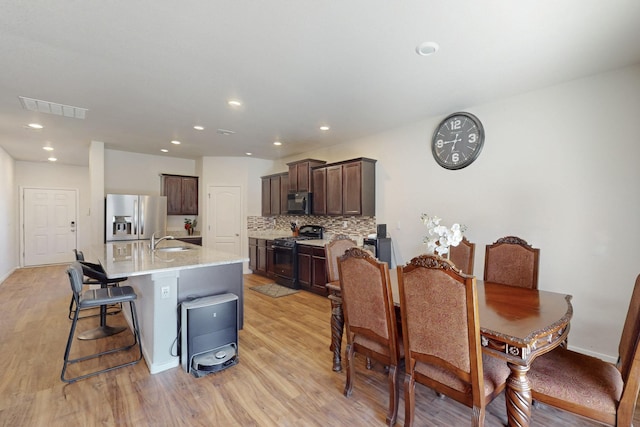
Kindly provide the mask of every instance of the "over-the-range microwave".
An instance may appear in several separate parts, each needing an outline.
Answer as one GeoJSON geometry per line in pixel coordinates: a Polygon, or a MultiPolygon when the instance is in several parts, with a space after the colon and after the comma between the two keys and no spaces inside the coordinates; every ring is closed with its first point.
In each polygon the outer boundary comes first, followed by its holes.
{"type": "Polygon", "coordinates": [[[289,193],[287,197],[287,214],[304,215],[310,215],[312,207],[312,193],[308,192],[300,192],[296,193],[289,193]]]}

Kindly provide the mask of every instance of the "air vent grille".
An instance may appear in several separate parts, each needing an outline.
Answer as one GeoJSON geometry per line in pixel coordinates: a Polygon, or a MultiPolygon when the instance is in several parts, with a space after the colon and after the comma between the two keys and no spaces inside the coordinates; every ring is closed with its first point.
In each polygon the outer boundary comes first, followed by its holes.
{"type": "Polygon", "coordinates": [[[57,115],[72,118],[85,119],[88,109],[79,107],[70,106],[52,102],[19,96],[19,99],[24,109],[31,111],[57,115]]]}

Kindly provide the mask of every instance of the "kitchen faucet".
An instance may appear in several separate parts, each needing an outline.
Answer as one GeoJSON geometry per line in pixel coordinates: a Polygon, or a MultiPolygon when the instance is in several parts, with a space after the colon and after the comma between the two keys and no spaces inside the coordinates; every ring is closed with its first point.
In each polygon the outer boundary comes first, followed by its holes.
{"type": "Polygon", "coordinates": [[[153,233],[151,237],[150,244],[150,249],[151,251],[155,251],[157,244],[164,240],[171,240],[175,239],[173,236],[169,235],[160,238],[156,240],[155,237],[155,233],[153,233]]]}

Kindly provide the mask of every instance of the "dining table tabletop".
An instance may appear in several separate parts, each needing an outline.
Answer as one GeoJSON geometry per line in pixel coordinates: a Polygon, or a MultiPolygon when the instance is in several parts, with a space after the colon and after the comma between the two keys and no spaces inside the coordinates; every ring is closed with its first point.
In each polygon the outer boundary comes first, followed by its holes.
{"type": "MultiPolygon", "coordinates": [[[[571,302],[571,295],[535,289],[530,289],[476,280],[482,350],[486,354],[505,360],[512,372],[507,380],[505,395],[508,426],[529,426],[531,415],[531,385],[527,377],[527,373],[534,359],[567,342],[573,310],[571,302]]],[[[332,307],[331,327],[332,329],[333,371],[341,371],[341,346],[344,324],[341,303],[341,294],[339,284],[327,284],[332,307]]],[[[393,299],[399,313],[399,290],[396,270],[390,270],[390,276],[393,299]]],[[[398,322],[401,317],[397,314],[398,322]]]]}

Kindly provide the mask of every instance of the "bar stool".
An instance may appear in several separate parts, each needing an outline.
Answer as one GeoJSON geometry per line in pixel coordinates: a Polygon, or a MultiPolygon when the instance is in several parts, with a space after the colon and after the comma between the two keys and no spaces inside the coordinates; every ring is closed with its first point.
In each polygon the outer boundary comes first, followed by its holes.
{"type": "Polygon", "coordinates": [[[61,380],[65,382],[70,383],[119,368],[136,364],[142,359],[142,351],[140,343],[140,337],[135,302],[137,296],[131,286],[116,287],[104,287],[99,289],[82,291],[83,281],[83,271],[81,263],[76,261],[67,269],[74,300],[77,308],[75,311],[66,347],[61,375],[61,380]],[[69,359],[71,348],[80,310],[95,307],[125,302],[129,302],[132,318],[134,341],[128,345],[73,359],[69,359]],[[68,365],[92,359],[100,356],[130,349],[137,344],[139,348],[139,357],[132,361],[92,372],[71,378],[66,378],[65,375],[68,365]]]}
{"type": "MultiPolygon", "coordinates": [[[[84,261],[84,256],[82,252],[74,249],[75,257],[81,264],[84,277],[83,284],[98,284],[103,288],[110,286],[119,286],[120,282],[128,280],[125,278],[121,278],[111,279],[107,278],[106,273],[101,265],[84,261]]],[[[90,331],[83,332],[78,339],[87,340],[97,339],[116,334],[127,329],[123,327],[111,327],[107,325],[107,314],[116,314],[121,311],[122,305],[116,303],[116,307],[104,305],[99,307],[99,313],[78,318],[83,319],[89,317],[100,316],[100,326],[90,331]],[[110,311],[109,308],[116,308],[110,311]]],[[[75,313],[73,295],[69,307],[69,318],[72,319],[72,314],[75,313]]]]}

